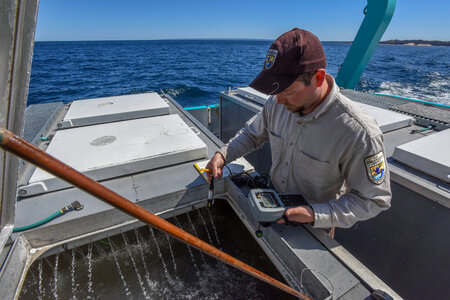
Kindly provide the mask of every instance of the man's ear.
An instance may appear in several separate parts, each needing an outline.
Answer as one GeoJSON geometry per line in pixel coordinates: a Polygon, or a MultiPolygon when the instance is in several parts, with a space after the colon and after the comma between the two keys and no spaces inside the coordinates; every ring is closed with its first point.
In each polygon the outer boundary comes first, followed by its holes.
{"type": "Polygon", "coordinates": [[[324,69],[318,69],[315,75],[316,81],[316,86],[319,87],[322,85],[325,80],[326,76],[326,73],[324,69]]]}

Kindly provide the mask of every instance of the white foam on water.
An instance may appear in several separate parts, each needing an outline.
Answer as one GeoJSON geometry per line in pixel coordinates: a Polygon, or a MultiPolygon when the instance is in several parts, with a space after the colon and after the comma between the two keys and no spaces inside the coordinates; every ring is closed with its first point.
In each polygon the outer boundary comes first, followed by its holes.
{"type": "Polygon", "coordinates": [[[175,98],[180,94],[181,94],[187,91],[189,89],[185,88],[180,88],[176,89],[170,88],[166,90],[165,93],[175,98]]]}
{"type": "Polygon", "coordinates": [[[161,261],[163,268],[163,272],[169,284],[175,286],[176,283],[170,275],[168,271],[168,269],[164,259],[162,255],[160,247],[158,242],[155,236],[153,228],[150,226],[148,226],[148,228],[152,236],[154,242],[156,246],[158,255],[161,261]]]}
{"type": "MultiPolygon", "coordinates": [[[[197,265],[190,245],[186,244],[188,250],[191,258],[192,262],[194,265],[196,269],[196,273],[198,277],[199,275],[199,269],[198,265],[197,265]]],[[[180,229],[183,229],[176,215],[174,218],[177,225],[180,229]]]]}
{"type": "Polygon", "coordinates": [[[72,299],[76,300],[78,298],[76,297],[77,287],[75,275],[75,266],[76,256],[75,249],[72,249],[71,254],[72,252],[71,267],[71,283],[72,299]]]}
{"type": "Polygon", "coordinates": [[[43,286],[43,271],[42,260],[40,260],[38,264],[38,286],[39,296],[38,294],[39,299],[41,299],[45,298],[45,289],[43,286]]]}
{"type": "MultiPolygon", "coordinates": [[[[139,233],[138,230],[134,229],[135,234],[137,242],[138,242],[138,248],[142,262],[143,267],[145,272],[145,278],[148,285],[154,293],[157,289],[157,282],[151,280],[150,277],[150,273],[148,269],[146,261],[145,261],[143,248],[142,246],[144,243],[143,239],[139,233]]],[[[148,248],[149,247],[145,248],[148,249],[148,248]]]]}
{"type": "Polygon", "coordinates": [[[92,289],[93,284],[92,277],[92,252],[93,246],[92,248],[92,243],[89,243],[88,246],[88,253],[87,257],[88,263],[88,280],[87,284],[89,297],[92,297],[94,294],[93,287],[92,289]]]}
{"type": "Polygon", "coordinates": [[[120,266],[117,257],[112,240],[108,237],[108,241],[110,246],[112,255],[114,259],[117,269],[119,275],[122,281],[123,286],[125,290],[126,295],[131,298],[131,292],[127,283],[124,277],[120,266]]]}
{"type": "MultiPolygon", "coordinates": [[[[193,231],[195,236],[198,237],[198,235],[195,227],[190,216],[189,210],[186,214],[188,221],[193,231]]],[[[205,263],[205,259],[204,255],[202,251],[200,251],[201,257],[202,257],[203,263],[205,263]]]]}
{"type": "Polygon", "coordinates": [[[54,274],[54,282],[53,293],[54,299],[58,299],[57,289],[58,279],[58,269],[59,257],[59,253],[55,255],[55,259],[54,274]]]}
{"type": "Polygon", "coordinates": [[[126,237],[124,233],[121,233],[125,246],[126,249],[128,253],[133,266],[143,295],[145,299],[150,299],[150,298],[145,288],[145,285],[143,281],[142,280],[140,273],[138,269],[135,261],[130,249],[130,247],[126,237]]]}
{"type": "Polygon", "coordinates": [[[412,85],[404,84],[406,83],[396,82],[382,82],[377,93],[388,94],[398,96],[411,98],[416,97],[417,99],[417,94],[414,90],[412,85]]]}
{"type": "Polygon", "coordinates": [[[434,91],[438,91],[440,96],[436,98],[436,102],[441,104],[450,105],[450,77],[447,78],[438,78],[432,81],[429,85],[429,87],[433,89],[434,91]]]}
{"type": "Polygon", "coordinates": [[[386,94],[408,98],[419,100],[427,101],[440,104],[450,105],[450,76],[449,78],[434,76],[430,83],[426,86],[421,86],[417,84],[411,83],[394,82],[388,81],[382,82],[379,88],[376,93],[386,94]]]}
{"type": "Polygon", "coordinates": [[[213,220],[212,215],[209,209],[206,209],[208,215],[212,226],[214,231],[215,237],[217,241],[217,242],[220,246],[220,241],[218,237],[217,231],[213,220]]]}
{"type": "Polygon", "coordinates": [[[200,210],[197,210],[201,220],[203,224],[207,234],[208,238],[210,244],[213,245],[213,240],[212,242],[211,236],[207,227],[207,225],[202,215],[200,210]]]}
{"type": "Polygon", "coordinates": [[[174,255],[172,247],[170,241],[169,236],[166,232],[165,234],[168,244],[169,248],[172,259],[172,261],[174,269],[174,273],[176,274],[177,272],[177,268],[174,255]]]}

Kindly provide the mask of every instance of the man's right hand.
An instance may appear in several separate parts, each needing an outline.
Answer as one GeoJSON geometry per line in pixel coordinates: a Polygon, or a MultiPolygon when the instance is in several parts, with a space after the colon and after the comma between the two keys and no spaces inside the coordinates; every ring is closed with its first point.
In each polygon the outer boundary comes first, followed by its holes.
{"type": "MultiPolygon", "coordinates": [[[[296,207],[290,208],[286,210],[285,214],[289,221],[293,221],[299,223],[313,223],[315,217],[313,209],[310,206],[304,205],[296,207]]],[[[282,219],[278,220],[277,219],[277,223],[281,224],[286,222],[282,219]]]]}
{"type": "Polygon", "coordinates": [[[206,168],[211,170],[211,172],[208,172],[208,176],[209,180],[212,176],[216,179],[220,179],[223,175],[222,170],[225,164],[225,161],[222,155],[218,151],[208,163],[206,166],[206,168]]]}

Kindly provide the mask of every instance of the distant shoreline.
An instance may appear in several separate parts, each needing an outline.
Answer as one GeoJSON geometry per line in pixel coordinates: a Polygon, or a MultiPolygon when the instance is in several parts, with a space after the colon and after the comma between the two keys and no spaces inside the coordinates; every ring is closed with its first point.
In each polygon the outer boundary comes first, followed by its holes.
{"type": "MultiPolygon", "coordinates": [[[[414,46],[450,46],[450,41],[439,41],[435,40],[431,41],[425,40],[388,40],[386,41],[380,41],[379,45],[380,44],[387,45],[395,45],[414,46]]],[[[351,41],[341,41],[343,42],[337,41],[327,41],[325,42],[334,43],[354,43],[351,41]]]]}
{"type": "MultiPolygon", "coordinates": [[[[102,42],[139,42],[152,41],[156,42],[161,41],[244,41],[267,42],[272,42],[271,40],[265,39],[238,38],[237,38],[186,38],[182,39],[172,39],[138,40],[78,40],[56,41],[37,40],[34,42],[41,43],[65,43],[80,42],[87,43],[91,42],[95,43],[102,42]]],[[[439,41],[435,40],[431,41],[423,40],[388,40],[386,41],[382,41],[378,44],[391,45],[421,46],[450,46],[450,41],[439,41]]],[[[353,41],[321,41],[327,43],[342,43],[349,44],[353,43],[353,41]]]]}
{"type": "Polygon", "coordinates": [[[380,44],[393,45],[397,45],[416,46],[450,46],[450,41],[440,41],[432,40],[434,41],[420,40],[390,40],[386,41],[381,41],[380,44]]]}

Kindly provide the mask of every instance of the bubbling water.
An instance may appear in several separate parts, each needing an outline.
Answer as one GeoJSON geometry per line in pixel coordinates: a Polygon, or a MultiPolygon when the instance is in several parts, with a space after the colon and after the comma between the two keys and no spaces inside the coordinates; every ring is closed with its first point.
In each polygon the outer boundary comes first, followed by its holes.
{"type": "MultiPolygon", "coordinates": [[[[126,299],[295,299],[289,295],[236,269],[229,266],[151,227],[146,226],[101,240],[36,261],[30,268],[19,299],[99,299],[103,298],[126,299]]],[[[208,242],[237,258],[283,282],[281,276],[242,224],[229,205],[225,202],[217,201],[211,211],[205,207],[167,220],[172,223],[208,242]]]]}

